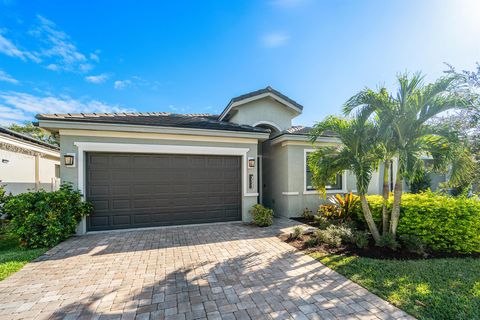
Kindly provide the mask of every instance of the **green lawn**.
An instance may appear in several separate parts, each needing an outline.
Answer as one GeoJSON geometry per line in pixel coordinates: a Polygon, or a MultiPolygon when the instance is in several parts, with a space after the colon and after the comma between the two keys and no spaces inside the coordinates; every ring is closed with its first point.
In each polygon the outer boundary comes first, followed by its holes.
{"type": "Polygon", "coordinates": [[[313,253],[312,256],[326,265],[347,277],[414,316],[420,319],[480,319],[480,259],[468,258],[457,258],[426,260],[381,260],[366,258],[334,255],[318,253],[313,253]]]}
{"type": "Polygon", "coordinates": [[[38,249],[26,249],[19,247],[19,244],[17,240],[10,237],[4,235],[0,235],[0,281],[21,269],[25,264],[39,256],[49,249],[44,248],[38,249]]]}

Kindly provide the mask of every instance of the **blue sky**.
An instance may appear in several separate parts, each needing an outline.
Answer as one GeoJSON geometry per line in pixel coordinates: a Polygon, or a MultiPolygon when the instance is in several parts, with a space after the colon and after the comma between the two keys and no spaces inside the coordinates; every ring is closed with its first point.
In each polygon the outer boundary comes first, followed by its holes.
{"type": "Polygon", "coordinates": [[[422,70],[430,81],[441,75],[447,61],[459,69],[473,69],[480,58],[480,0],[362,1],[358,0],[330,1],[298,0],[238,1],[30,1],[0,0],[0,125],[32,119],[35,113],[146,111],[164,111],[182,113],[219,113],[232,97],[270,85],[304,105],[304,113],[295,120],[295,124],[310,125],[333,113],[339,113],[342,103],[356,92],[366,86],[374,87],[382,83],[393,89],[395,73],[422,70]]]}

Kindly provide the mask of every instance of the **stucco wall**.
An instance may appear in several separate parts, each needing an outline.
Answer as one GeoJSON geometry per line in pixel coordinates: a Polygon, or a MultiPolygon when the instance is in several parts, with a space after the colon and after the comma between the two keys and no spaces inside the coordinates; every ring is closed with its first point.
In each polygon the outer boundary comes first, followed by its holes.
{"type": "MultiPolygon", "coordinates": [[[[327,201],[321,195],[315,192],[305,192],[305,162],[304,155],[305,151],[313,148],[310,144],[298,145],[285,145],[277,144],[271,147],[271,152],[272,156],[275,160],[274,167],[278,166],[278,170],[275,171],[273,181],[276,181],[277,187],[272,189],[271,197],[275,199],[275,203],[271,206],[279,215],[287,217],[294,217],[299,216],[306,207],[316,213],[319,205],[327,201]]],[[[356,181],[355,176],[348,171],[343,181],[344,185],[343,190],[335,190],[327,191],[327,195],[352,191],[356,192],[356,181]]],[[[369,189],[374,193],[378,193],[379,184],[378,177],[378,173],[376,173],[376,178],[371,183],[369,189]]],[[[271,203],[265,202],[267,206],[271,203]]]]}
{"type": "Polygon", "coordinates": [[[295,116],[292,110],[270,98],[265,98],[259,100],[253,101],[240,106],[229,121],[235,123],[241,124],[254,125],[258,123],[267,121],[275,124],[282,130],[289,129],[292,125],[292,120],[295,116]]]}
{"type": "Polygon", "coordinates": [[[282,195],[282,191],[287,189],[287,181],[286,174],[288,171],[288,156],[286,148],[280,148],[277,146],[271,146],[269,141],[263,142],[262,159],[263,163],[262,168],[263,172],[262,175],[264,179],[263,184],[264,184],[262,197],[263,203],[265,206],[273,209],[276,216],[285,216],[288,211],[288,205],[287,198],[282,195]]]}
{"type": "MultiPolygon", "coordinates": [[[[17,194],[30,191],[35,189],[35,157],[36,156],[9,150],[0,149],[0,176],[1,184],[5,186],[5,188],[8,193],[17,194]]],[[[51,183],[55,177],[55,164],[59,164],[58,160],[47,157],[40,157],[39,162],[39,172],[40,188],[41,188],[50,192],[55,185],[51,183]]]]}
{"type": "MultiPolygon", "coordinates": [[[[256,158],[257,154],[257,143],[214,142],[194,141],[169,140],[151,139],[125,138],[103,137],[60,135],[61,147],[61,154],[70,153],[76,153],[78,158],[78,150],[74,143],[79,142],[115,143],[132,144],[167,145],[194,146],[217,147],[240,148],[249,148],[247,156],[256,158]]],[[[62,162],[61,173],[62,182],[69,181],[78,189],[78,163],[76,167],[65,167],[62,162]]],[[[243,192],[244,185],[242,185],[242,219],[245,221],[250,221],[251,217],[249,212],[252,206],[257,203],[257,196],[245,196],[243,192]]],[[[253,173],[255,182],[252,189],[247,188],[247,193],[257,193],[257,172],[256,168],[250,169],[247,168],[247,176],[253,173]]],[[[247,178],[244,183],[248,183],[247,178]]]]}

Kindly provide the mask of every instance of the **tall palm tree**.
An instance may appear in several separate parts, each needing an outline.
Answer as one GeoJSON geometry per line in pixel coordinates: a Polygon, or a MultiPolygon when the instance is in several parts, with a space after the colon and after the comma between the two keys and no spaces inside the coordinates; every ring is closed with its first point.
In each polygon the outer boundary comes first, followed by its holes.
{"type": "Polygon", "coordinates": [[[315,125],[311,135],[311,141],[314,142],[327,131],[334,132],[342,144],[332,146],[326,146],[318,147],[315,152],[309,155],[309,164],[312,174],[312,183],[324,196],[326,192],[326,187],[331,181],[335,179],[336,175],[346,170],[355,173],[356,179],[357,191],[361,201],[362,210],[369,229],[375,241],[379,241],[380,235],[374,220],[366,198],[366,195],[373,172],[378,165],[379,160],[381,156],[381,151],[376,141],[376,128],[373,123],[360,118],[346,119],[330,116],[323,121],[315,125]]]}
{"type": "MultiPolygon", "coordinates": [[[[406,73],[397,76],[398,88],[396,95],[388,98],[389,103],[379,103],[375,104],[363,103],[351,103],[343,109],[347,113],[356,109],[365,119],[375,113],[378,123],[380,136],[385,135],[390,140],[389,144],[398,158],[398,162],[394,190],[394,198],[390,220],[389,232],[395,237],[399,221],[401,201],[404,179],[412,180],[421,172],[424,164],[422,157],[426,154],[431,155],[434,161],[434,169],[438,170],[446,168],[446,164],[458,160],[457,156],[469,156],[458,152],[458,141],[453,134],[428,124],[431,120],[447,110],[468,108],[470,104],[463,96],[450,90],[457,79],[453,76],[443,77],[431,84],[424,85],[423,81],[424,77],[420,73],[416,73],[411,76],[406,73]]],[[[469,172],[457,170],[455,179],[460,179],[469,172]]]]}

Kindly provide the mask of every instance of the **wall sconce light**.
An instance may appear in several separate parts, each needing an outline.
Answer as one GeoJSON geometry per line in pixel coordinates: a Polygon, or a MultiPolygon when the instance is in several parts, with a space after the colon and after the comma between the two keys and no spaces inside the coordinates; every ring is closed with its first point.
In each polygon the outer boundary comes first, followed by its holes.
{"type": "Polygon", "coordinates": [[[255,166],[255,158],[251,157],[249,158],[248,159],[248,167],[250,168],[254,168],[255,166]]]}
{"type": "Polygon", "coordinates": [[[70,153],[66,153],[68,154],[63,155],[64,161],[64,165],[67,166],[71,167],[75,166],[75,154],[70,153]]]}

